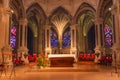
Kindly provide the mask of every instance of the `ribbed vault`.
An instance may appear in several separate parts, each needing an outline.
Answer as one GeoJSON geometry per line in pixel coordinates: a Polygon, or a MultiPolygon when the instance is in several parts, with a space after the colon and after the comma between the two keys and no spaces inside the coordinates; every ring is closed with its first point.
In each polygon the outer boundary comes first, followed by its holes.
{"type": "Polygon", "coordinates": [[[55,27],[58,33],[59,37],[59,38],[63,36],[62,35],[67,24],[69,23],[70,19],[70,18],[66,10],[61,7],[58,7],[54,12],[51,17],[50,19],[52,23],[55,27]]]}
{"type": "Polygon", "coordinates": [[[15,13],[18,19],[23,18],[26,16],[25,11],[22,0],[10,0],[9,4],[10,8],[14,11],[14,15],[15,13]]]}
{"type": "Polygon", "coordinates": [[[111,8],[113,4],[113,0],[100,0],[99,3],[98,7],[99,5],[98,10],[98,14],[100,18],[101,16],[104,20],[104,24],[106,24],[110,26],[111,28],[113,26],[112,22],[111,11],[108,9],[111,8]]]}
{"type": "Polygon", "coordinates": [[[43,10],[42,9],[38,3],[35,3],[33,4],[27,9],[26,14],[27,12],[28,25],[33,32],[34,36],[36,36],[37,38],[38,34],[38,27],[39,27],[43,24],[45,23],[45,19],[46,17],[43,10]]]}
{"type": "MultiPolygon", "coordinates": [[[[88,37],[89,37],[88,33],[91,34],[90,32],[92,32],[89,30],[94,30],[93,26],[94,26],[95,12],[96,12],[94,8],[89,4],[84,2],[85,3],[82,3],[78,9],[74,18],[75,23],[79,24],[78,25],[78,30],[77,28],[78,36],[79,36],[77,40],[78,44],[78,47],[80,51],[84,51],[84,52],[88,51],[89,48],[87,47],[91,45],[88,45],[88,37]]],[[[92,37],[91,40],[94,40],[94,37],[92,37]]],[[[95,44],[94,42],[93,45],[95,44]]],[[[92,36],[94,36],[93,34],[92,36]]],[[[93,48],[92,50],[94,50],[93,48]]]]}
{"type": "Polygon", "coordinates": [[[77,12],[75,17],[77,22],[80,28],[81,26],[83,30],[83,34],[85,37],[92,26],[93,24],[94,26],[95,13],[95,9],[87,3],[83,3],[83,5],[82,3],[78,10],[78,12],[77,12]],[[78,15],[78,16],[77,17],[77,15],[78,15]]]}

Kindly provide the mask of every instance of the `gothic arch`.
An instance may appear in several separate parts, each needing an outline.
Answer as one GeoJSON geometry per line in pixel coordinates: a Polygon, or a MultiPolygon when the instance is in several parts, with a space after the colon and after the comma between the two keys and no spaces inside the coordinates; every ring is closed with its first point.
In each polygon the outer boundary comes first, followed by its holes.
{"type": "Polygon", "coordinates": [[[37,3],[36,2],[32,4],[27,8],[26,12],[27,14],[27,16],[31,16],[33,14],[28,14],[32,12],[33,13],[37,14],[39,17],[39,18],[43,20],[43,23],[45,23],[46,17],[45,13],[41,6],[37,3]]]}
{"type": "Polygon", "coordinates": [[[38,35],[37,34],[38,30],[37,32],[38,28],[42,28],[39,26],[43,26],[41,25],[45,24],[46,20],[46,16],[45,13],[41,7],[38,3],[33,3],[32,5],[31,3],[31,7],[30,5],[27,10],[26,10],[28,22],[28,25],[31,25],[28,27],[31,27],[34,34],[34,35],[38,35]]]}
{"type": "MultiPolygon", "coordinates": [[[[74,17],[74,21],[73,19],[74,22],[72,22],[78,24],[77,29],[77,35],[79,36],[77,40],[78,44],[77,44],[79,47],[79,51],[82,51],[87,52],[89,48],[87,47],[90,46],[86,43],[88,43],[88,37],[89,38],[89,40],[92,39],[90,40],[94,40],[94,37],[90,38],[89,37],[90,35],[91,34],[93,34],[90,32],[94,32],[94,25],[95,15],[96,11],[90,4],[83,2],[79,7],[74,17]]],[[[93,47],[92,50],[94,50],[93,47]]]]}
{"type": "Polygon", "coordinates": [[[78,20],[79,21],[82,20],[82,21],[81,25],[78,26],[83,27],[83,34],[86,35],[87,35],[87,31],[85,34],[85,30],[90,31],[88,30],[92,27],[88,27],[94,25],[94,23],[95,15],[96,11],[90,4],[83,2],[78,9],[74,17],[74,23],[79,24],[78,20]]]}
{"type": "MultiPolygon", "coordinates": [[[[56,8],[49,17],[49,19],[52,25],[54,25],[52,21],[53,19],[53,18],[60,19],[62,19],[58,21],[58,22],[64,19],[69,21],[67,22],[68,23],[64,25],[62,32],[63,32],[67,24],[70,23],[70,22],[72,18],[72,17],[67,10],[60,6],[56,8]],[[60,18],[58,18],[58,17],[59,17],[60,18]]],[[[56,31],[57,29],[57,33],[58,31],[57,27],[53,27],[55,28],[56,31]]]]}
{"type": "Polygon", "coordinates": [[[10,0],[9,3],[10,8],[13,10],[16,15],[17,15],[18,19],[26,17],[25,9],[24,8],[22,0],[10,0]]]}
{"type": "Polygon", "coordinates": [[[97,8],[98,12],[97,10],[98,17],[104,18],[103,19],[104,24],[106,24],[112,27],[113,27],[112,20],[111,11],[108,9],[111,8],[113,4],[113,0],[100,0],[98,6],[98,10],[97,8]]]}
{"type": "Polygon", "coordinates": [[[73,19],[74,23],[77,23],[78,19],[78,17],[87,11],[91,11],[93,14],[94,16],[96,11],[89,3],[87,3],[83,2],[79,7],[76,12],[74,16],[74,21],[73,19]]]}
{"type": "MultiPolygon", "coordinates": [[[[42,42],[44,35],[43,36],[44,32],[44,29],[43,31],[44,27],[44,26],[46,22],[46,16],[44,11],[41,6],[37,3],[34,3],[32,4],[28,7],[26,11],[28,22],[28,26],[31,30],[33,34],[33,43],[35,44],[32,45],[34,49],[33,52],[36,53],[43,51],[42,50],[42,48],[41,47],[45,46],[41,44],[43,43],[42,42]]],[[[28,46],[30,46],[29,44],[28,46]]]]}
{"type": "Polygon", "coordinates": [[[98,12],[99,17],[100,17],[104,18],[106,14],[109,10],[109,9],[112,5],[113,4],[113,0],[100,0],[98,6],[98,10],[97,8],[98,12]]]}
{"type": "Polygon", "coordinates": [[[64,8],[65,7],[60,6],[58,7],[52,11],[50,16],[48,17],[50,18],[55,14],[59,12],[63,12],[67,15],[68,15],[71,20],[72,17],[69,12],[69,11],[64,8]]]}

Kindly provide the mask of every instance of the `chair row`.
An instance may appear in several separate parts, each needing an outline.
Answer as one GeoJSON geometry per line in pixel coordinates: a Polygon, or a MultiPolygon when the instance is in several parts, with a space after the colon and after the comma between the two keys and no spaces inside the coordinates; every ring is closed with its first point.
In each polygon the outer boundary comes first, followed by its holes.
{"type": "Polygon", "coordinates": [[[82,60],[93,61],[95,57],[95,56],[94,52],[93,54],[87,54],[83,53],[85,54],[79,54],[79,58],[77,59],[82,60]]]}

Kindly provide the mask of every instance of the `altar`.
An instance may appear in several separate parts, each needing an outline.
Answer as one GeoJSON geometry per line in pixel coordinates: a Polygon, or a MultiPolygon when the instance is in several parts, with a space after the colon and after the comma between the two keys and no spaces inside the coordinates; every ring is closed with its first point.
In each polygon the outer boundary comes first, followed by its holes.
{"type": "Polygon", "coordinates": [[[50,67],[73,67],[73,66],[75,59],[75,55],[73,54],[49,54],[48,57],[50,60],[50,67]]]}

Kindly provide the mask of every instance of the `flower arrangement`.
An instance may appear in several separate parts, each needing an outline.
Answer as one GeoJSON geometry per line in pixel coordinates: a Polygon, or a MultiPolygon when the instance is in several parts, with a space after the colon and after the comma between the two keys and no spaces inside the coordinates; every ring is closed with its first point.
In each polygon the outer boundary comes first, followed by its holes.
{"type": "Polygon", "coordinates": [[[44,67],[49,66],[49,61],[48,57],[47,57],[43,54],[39,54],[37,60],[37,65],[40,69],[40,67],[44,67]]]}

